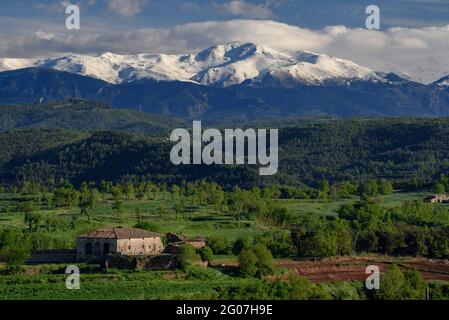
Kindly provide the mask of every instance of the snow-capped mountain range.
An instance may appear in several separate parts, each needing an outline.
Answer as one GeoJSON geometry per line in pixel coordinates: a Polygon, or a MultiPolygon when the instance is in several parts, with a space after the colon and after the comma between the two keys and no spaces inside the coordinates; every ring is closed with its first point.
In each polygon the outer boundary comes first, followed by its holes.
{"type": "Polygon", "coordinates": [[[198,53],[177,55],[157,54],[122,55],[111,53],[105,53],[99,56],[77,55],[67,55],[49,58],[25,59],[6,58],[0,59],[0,71],[6,71],[32,67],[48,68],[88,76],[114,84],[124,83],[142,79],[151,79],[159,81],[176,81],[191,82],[207,86],[224,87],[239,84],[247,80],[257,81],[269,77],[285,82],[302,83],[310,85],[319,85],[331,80],[344,81],[358,80],[381,81],[385,79],[384,75],[347,60],[316,53],[302,51],[294,53],[281,52],[262,45],[251,43],[234,42],[227,44],[214,46],[198,53]]]}
{"type": "Polygon", "coordinates": [[[103,102],[114,107],[135,109],[152,113],[168,115],[191,119],[256,118],[262,116],[320,115],[343,116],[364,115],[387,116],[449,116],[449,76],[429,84],[418,83],[395,73],[381,73],[340,58],[304,51],[290,53],[277,51],[263,45],[235,42],[223,45],[218,45],[194,54],[169,55],[165,54],[150,54],[122,55],[107,53],[98,56],[78,55],[64,55],[57,57],[29,59],[0,59],[0,105],[11,104],[43,104],[72,99],[78,99],[103,102]]]}

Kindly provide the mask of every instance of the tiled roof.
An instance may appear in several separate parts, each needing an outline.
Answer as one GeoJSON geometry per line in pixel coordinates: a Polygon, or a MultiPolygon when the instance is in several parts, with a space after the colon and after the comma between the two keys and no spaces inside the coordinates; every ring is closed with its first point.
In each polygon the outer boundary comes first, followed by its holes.
{"type": "Polygon", "coordinates": [[[94,231],[83,234],[78,236],[78,238],[88,238],[109,239],[129,239],[159,237],[163,236],[158,233],[150,232],[145,230],[134,228],[112,227],[114,228],[106,228],[98,229],[94,231]]]}

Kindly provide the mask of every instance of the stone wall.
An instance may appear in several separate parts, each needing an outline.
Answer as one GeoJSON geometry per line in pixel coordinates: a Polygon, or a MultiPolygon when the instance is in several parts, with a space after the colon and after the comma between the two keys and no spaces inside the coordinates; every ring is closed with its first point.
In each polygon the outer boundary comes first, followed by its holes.
{"type": "Polygon", "coordinates": [[[26,262],[29,264],[34,264],[57,263],[75,263],[77,260],[77,249],[68,249],[66,250],[48,250],[32,251],[30,258],[26,262]]]}
{"type": "Polygon", "coordinates": [[[101,260],[109,254],[119,254],[132,256],[143,255],[143,256],[160,254],[164,250],[164,246],[160,237],[150,237],[152,238],[124,239],[106,239],[84,238],[77,238],[77,253],[78,261],[96,261],[101,260]]]}
{"type": "Polygon", "coordinates": [[[152,238],[129,239],[119,239],[117,244],[118,248],[117,252],[124,255],[155,255],[159,254],[164,250],[164,246],[160,237],[150,237],[152,238]]]}

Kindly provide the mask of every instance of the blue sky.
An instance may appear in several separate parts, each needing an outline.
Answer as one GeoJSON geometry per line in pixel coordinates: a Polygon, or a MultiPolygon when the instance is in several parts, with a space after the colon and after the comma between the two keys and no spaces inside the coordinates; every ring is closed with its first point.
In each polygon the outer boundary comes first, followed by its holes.
{"type": "Polygon", "coordinates": [[[296,0],[86,0],[20,0],[12,1],[0,0],[0,58],[23,58],[46,57],[70,53],[81,54],[100,54],[106,52],[129,54],[148,52],[174,54],[196,52],[214,45],[235,41],[252,42],[265,45],[277,50],[292,51],[305,50],[344,58],[378,71],[391,71],[424,82],[429,82],[449,73],[449,0],[319,0],[314,1],[296,0]],[[65,7],[70,4],[78,4],[81,9],[81,30],[65,30],[65,7]],[[381,12],[381,31],[374,31],[365,29],[365,8],[371,4],[379,5],[381,12]]]}
{"type": "MultiPolygon", "coordinates": [[[[100,23],[132,27],[165,27],[192,22],[227,20],[235,18],[270,19],[307,28],[318,29],[330,25],[344,25],[350,27],[363,27],[365,19],[364,11],[367,5],[376,4],[382,9],[382,27],[386,28],[399,26],[406,27],[440,26],[449,24],[449,1],[443,0],[323,0],[316,1],[298,0],[254,0],[236,1],[246,5],[232,5],[230,0],[166,0],[162,1],[154,0],[72,0],[74,4],[81,4],[85,22],[100,23]]],[[[2,0],[0,4],[1,15],[23,19],[39,20],[43,23],[61,21],[64,17],[58,9],[62,7],[65,1],[57,0],[29,0],[7,1],[2,0]]]]}

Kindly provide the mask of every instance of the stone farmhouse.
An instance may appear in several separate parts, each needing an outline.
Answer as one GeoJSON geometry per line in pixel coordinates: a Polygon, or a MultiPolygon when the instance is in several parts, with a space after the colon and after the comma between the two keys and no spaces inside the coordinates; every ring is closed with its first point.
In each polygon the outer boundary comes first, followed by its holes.
{"type": "Polygon", "coordinates": [[[135,228],[121,227],[106,228],[98,229],[78,236],[76,240],[76,249],[63,249],[33,251],[27,263],[31,264],[54,263],[69,263],[82,262],[106,264],[111,267],[152,270],[164,270],[176,268],[179,263],[177,255],[180,251],[180,245],[187,243],[195,247],[196,250],[203,248],[206,244],[206,239],[202,237],[188,238],[171,233],[165,235],[135,228]],[[164,245],[163,238],[166,237],[166,245],[164,245]]]}
{"type": "Polygon", "coordinates": [[[425,202],[432,203],[449,203],[449,196],[442,194],[436,194],[429,196],[425,198],[425,202]]]}
{"type": "Polygon", "coordinates": [[[164,245],[161,239],[163,235],[156,233],[134,228],[115,227],[100,229],[77,236],[77,261],[92,261],[101,260],[106,256],[110,254],[129,256],[148,256],[161,254],[164,250],[164,245]]]}

